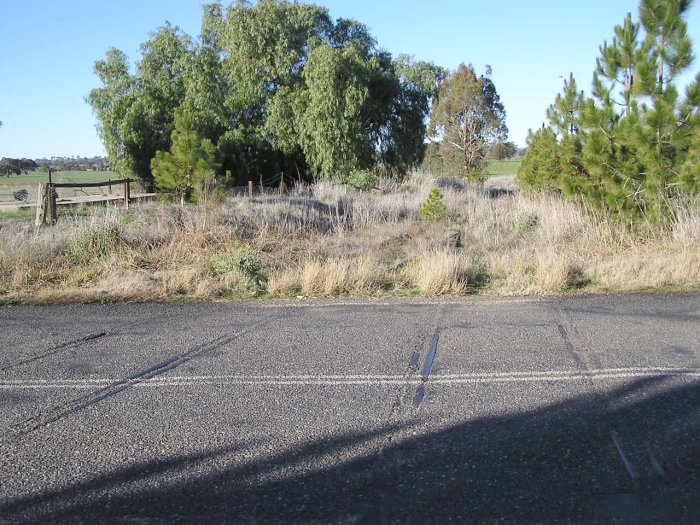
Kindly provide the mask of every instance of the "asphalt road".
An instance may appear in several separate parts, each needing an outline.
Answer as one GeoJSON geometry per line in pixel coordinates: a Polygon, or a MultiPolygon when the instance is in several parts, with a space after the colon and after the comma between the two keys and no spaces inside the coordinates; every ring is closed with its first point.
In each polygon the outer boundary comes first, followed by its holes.
{"type": "Polygon", "coordinates": [[[0,308],[0,522],[248,523],[700,523],[700,294],[651,295],[529,300],[472,299],[444,302],[238,304],[234,303],[99,305],[0,308]]]}

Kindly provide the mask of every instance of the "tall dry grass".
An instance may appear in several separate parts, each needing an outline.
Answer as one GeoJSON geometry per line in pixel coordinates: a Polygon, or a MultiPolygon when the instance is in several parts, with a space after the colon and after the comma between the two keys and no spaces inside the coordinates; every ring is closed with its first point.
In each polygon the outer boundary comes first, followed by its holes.
{"type": "Polygon", "coordinates": [[[296,187],[290,194],[229,197],[220,205],[207,207],[143,204],[129,210],[97,208],[62,218],[56,226],[35,230],[27,220],[0,217],[0,299],[49,301],[100,300],[164,300],[175,297],[215,298],[222,297],[366,295],[543,294],[577,290],[595,291],[664,288],[697,288],[700,283],[700,214],[698,202],[679,209],[673,224],[664,229],[636,230],[585,211],[576,204],[552,196],[526,197],[511,188],[482,188],[451,180],[438,180],[418,174],[404,182],[382,181],[377,192],[363,193],[329,183],[296,187]],[[448,216],[440,222],[422,222],[418,213],[432,187],[440,186],[448,216]]]}

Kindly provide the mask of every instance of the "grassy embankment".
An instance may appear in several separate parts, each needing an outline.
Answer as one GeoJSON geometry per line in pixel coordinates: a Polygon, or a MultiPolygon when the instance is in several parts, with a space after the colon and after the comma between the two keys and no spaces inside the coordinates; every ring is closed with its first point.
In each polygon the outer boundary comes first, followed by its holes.
{"type": "Polygon", "coordinates": [[[442,222],[423,222],[417,213],[436,181],[417,175],[403,184],[383,183],[381,192],[361,193],[326,183],[300,188],[285,196],[230,197],[217,207],[180,206],[149,203],[128,210],[97,207],[61,218],[56,226],[34,231],[30,217],[0,215],[0,301],[72,301],[151,300],[309,296],[458,295],[472,293],[511,295],[590,291],[665,289],[695,289],[700,285],[700,211],[682,212],[670,230],[634,234],[617,224],[586,214],[579,206],[555,197],[526,197],[516,193],[495,194],[454,181],[440,182],[449,216],[442,222]]]}

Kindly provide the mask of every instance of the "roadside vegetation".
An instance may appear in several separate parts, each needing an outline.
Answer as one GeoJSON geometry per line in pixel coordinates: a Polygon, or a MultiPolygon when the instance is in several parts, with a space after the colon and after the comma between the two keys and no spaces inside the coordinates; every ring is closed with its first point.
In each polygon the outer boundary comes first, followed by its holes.
{"type": "Polygon", "coordinates": [[[558,196],[525,196],[519,193],[467,184],[455,179],[435,179],[426,175],[415,175],[403,183],[383,179],[374,192],[360,192],[348,186],[324,182],[297,186],[291,193],[228,197],[220,203],[204,205],[141,204],[126,212],[117,208],[96,208],[63,217],[56,226],[35,231],[30,217],[3,217],[0,233],[0,298],[4,301],[77,301],[158,300],[274,297],[381,296],[433,296],[477,293],[507,295],[664,289],[696,289],[700,284],[700,211],[679,210],[670,226],[638,232],[558,196]]]}
{"type": "Polygon", "coordinates": [[[88,95],[113,170],[159,192],[159,201],[122,211],[114,208],[81,208],[61,212],[57,225],[37,229],[24,209],[0,216],[0,301],[137,300],[199,298],[456,295],[482,293],[505,295],[699,288],[700,275],[700,74],[680,94],[677,78],[690,69],[693,57],[685,16],[691,2],[676,0],[641,0],[638,23],[630,15],[602,47],[593,78],[592,97],[585,98],[572,76],[547,112],[548,125],[530,134],[526,153],[507,140],[504,111],[488,66],[482,75],[463,62],[453,71],[403,55],[393,57],[381,48],[363,24],[353,20],[332,20],[325,7],[279,0],[261,0],[257,3],[205,4],[199,40],[167,24],[141,46],[141,58],[132,69],[123,53],[113,48],[94,67],[101,84],[88,95]]]}

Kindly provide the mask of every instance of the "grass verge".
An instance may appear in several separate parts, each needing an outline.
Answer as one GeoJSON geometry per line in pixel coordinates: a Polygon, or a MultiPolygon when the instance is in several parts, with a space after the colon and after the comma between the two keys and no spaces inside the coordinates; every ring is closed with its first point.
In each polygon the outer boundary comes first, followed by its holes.
{"type": "Polygon", "coordinates": [[[290,194],[227,198],[223,203],[208,208],[151,203],[132,207],[129,212],[106,206],[63,215],[56,226],[33,229],[33,214],[0,214],[0,302],[124,301],[271,297],[396,296],[435,296],[475,294],[519,295],[700,288],[700,213],[696,205],[679,210],[677,220],[665,229],[640,232],[589,214],[576,205],[553,196],[527,197],[510,188],[504,192],[416,175],[404,183],[384,181],[377,192],[357,192],[346,187],[325,183],[297,188],[290,194]],[[447,212],[442,220],[423,221],[418,210],[435,186],[440,187],[447,212]]]}

